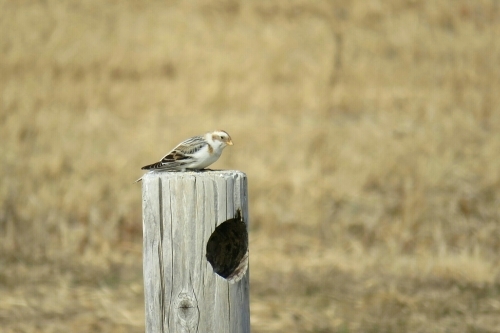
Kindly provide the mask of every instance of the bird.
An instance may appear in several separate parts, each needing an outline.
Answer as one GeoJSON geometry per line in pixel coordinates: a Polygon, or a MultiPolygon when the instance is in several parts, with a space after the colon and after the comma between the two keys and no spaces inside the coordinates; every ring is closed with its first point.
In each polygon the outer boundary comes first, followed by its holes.
{"type": "MultiPolygon", "coordinates": [[[[153,172],[170,171],[200,170],[205,168],[217,161],[225,147],[233,145],[232,139],[226,131],[220,130],[216,130],[200,136],[194,136],[185,140],[179,144],[169,152],[159,161],[142,167],[141,170],[149,170],[149,173],[153,172]]],[[[141,176],[136,182],[142,181],[141,176]]]]}

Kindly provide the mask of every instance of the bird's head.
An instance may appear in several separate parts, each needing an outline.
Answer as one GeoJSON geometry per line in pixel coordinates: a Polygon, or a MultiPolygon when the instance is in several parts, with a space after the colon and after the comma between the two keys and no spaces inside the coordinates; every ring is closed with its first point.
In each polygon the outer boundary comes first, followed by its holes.
{"type": "Polygon", "coordinates": [[[232,139],[228,133],[222,130],[218,130],[207,134],[207,138],[211,141],[216,145],[222,147],[222,148],[228,145],[233,145],[232,139]]]}

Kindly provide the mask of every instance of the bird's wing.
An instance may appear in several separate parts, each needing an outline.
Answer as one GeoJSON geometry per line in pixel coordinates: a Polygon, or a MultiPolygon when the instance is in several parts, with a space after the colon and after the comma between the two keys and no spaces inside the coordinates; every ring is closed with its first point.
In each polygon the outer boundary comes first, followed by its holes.
{"type": "Polygon", "coordinates": [[[170,158],[171,153],[176,153],[183,156],[189,156],[195,154],[208,144],[204,138],[200,136],[196,136],[188,139],[182,142],[173,149],[172,151],[162,158],[162,161],[170,158]]]}
{"type": "Polygon", "coordinates": [[[153,164],[142,167],[141,169],[147,170],[154,169],[174,169],[180,165],[185,164],[191,163],[193,159],[192,155],[199,151],[208,144],[203,137],[199,136],[195,136],[184,141],[179,144],[171,151],[166,155],[158,162],[153,164]]]}

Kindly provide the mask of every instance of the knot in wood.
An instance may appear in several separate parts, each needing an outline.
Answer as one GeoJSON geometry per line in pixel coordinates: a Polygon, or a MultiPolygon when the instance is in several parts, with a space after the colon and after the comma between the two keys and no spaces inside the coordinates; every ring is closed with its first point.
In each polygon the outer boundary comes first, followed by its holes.
{"type": "Polygon", "coordinates": [[[194,322],[198,320],[198,314],[199,312],[196,300],[191,294],[186,293],[182,293],[178,295],[176,308],[177,316],[181,321],[183,323],[190,323],[194,322]]]}

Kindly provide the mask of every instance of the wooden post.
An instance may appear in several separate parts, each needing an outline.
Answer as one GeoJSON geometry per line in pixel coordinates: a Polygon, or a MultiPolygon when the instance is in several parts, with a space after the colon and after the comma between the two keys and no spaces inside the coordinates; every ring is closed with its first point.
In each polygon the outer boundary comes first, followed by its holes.
{"type": "MultiPolygon", "coordinates": [[[[244,173],[237,171],[205,171],[201,172],[166,172],[145,174],[142,179],[143,187],[143,265],[145,293],[146,333],[202,332],[227,333],[250,333],[249,298],[249,273],[239,275],[232,283],[215,273],[211,263],[207,259],[207,243],[211,238],[211,248],[215,244],[212,240],[217,238],[211,237],[217,227],[225,221],[230,222],[240,220],[239,214],[241,211],[241,220],[248,226],[247,179],[244,173]]],[[[237,266],[247,272],[248,251],[245,256],[237,259],[246,264],[237,266]]],[[[248,245],[247,227],[239,243],[248,245]]]]}

